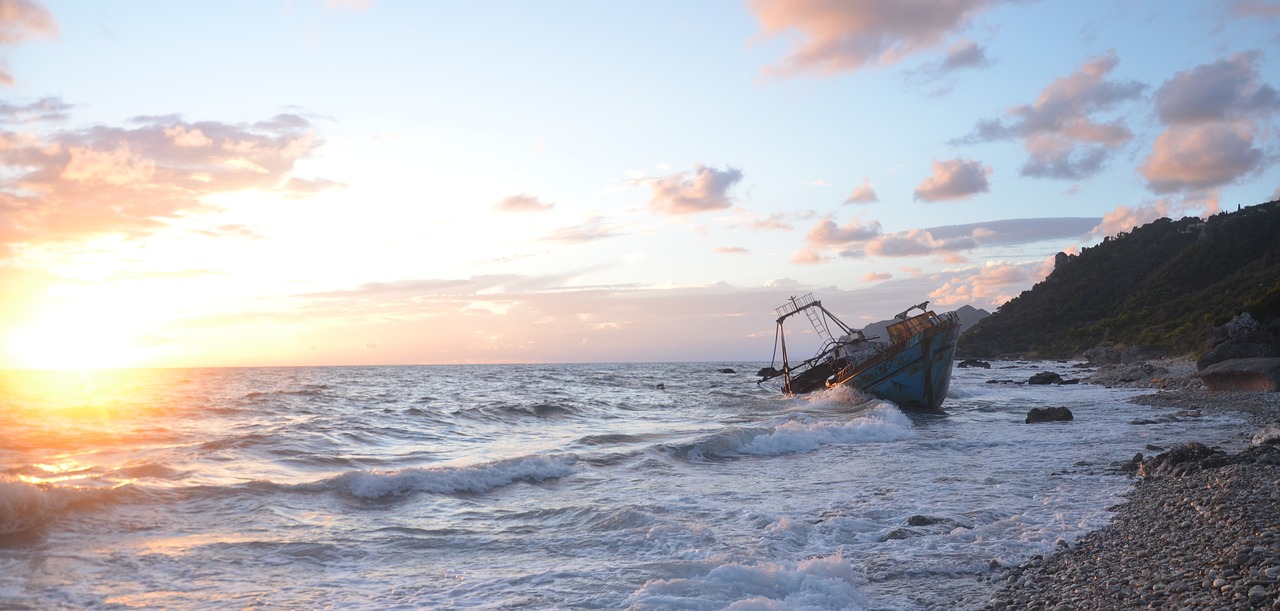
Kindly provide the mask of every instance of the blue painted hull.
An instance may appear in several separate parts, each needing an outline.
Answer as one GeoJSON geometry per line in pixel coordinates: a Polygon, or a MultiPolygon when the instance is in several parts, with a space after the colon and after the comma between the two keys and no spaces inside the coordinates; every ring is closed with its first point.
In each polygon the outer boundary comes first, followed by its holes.
{"type": "Polygon", "coordinates": [[[851,385],[863,392],[894,403],[904,409],[939,411],[948,391],[956,343],[959,332],[958,326],[942,326],[912,336],[904,342],[892,345],[888,351],[856,366],[842,371],[836,378],[835,383],[851,385]]]}

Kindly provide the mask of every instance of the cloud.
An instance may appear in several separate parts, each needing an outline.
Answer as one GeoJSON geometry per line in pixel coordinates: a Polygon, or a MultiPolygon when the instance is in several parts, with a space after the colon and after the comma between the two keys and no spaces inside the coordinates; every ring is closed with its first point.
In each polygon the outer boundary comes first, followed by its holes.
{"type": "Polygon", "coordinates": [[[537,197],[525,194],[509,196],[494,205],[494,209],[501,212],[525,213],[530,212],[544,212],[549,211],[554,208],[555,204],[541,201],[537,197]]]}
{"type": "Polygon", "coordinates": [[[649,204],[650,208],[659,213],[670,215],[681,215],[726,209],[732,206],[733,200],[728,194],[729,189],[741,180],[743,176],[740,170],[728,166],[724,171],[698,164],[691,173],[679,173],[657,178],[647,179],[643,181],[651,187],[652,195],[649,204]]]}
{"type": "Polygon", "coordinates": [[[1272,87],[1262,82],[1255,62],[1260,61],[1261,53],[1239,53],[1229,58],[1182,71],[1161,85],[1154,96],[1159,119],[1167,125],[1181,125],[1241,119],[1257,116],[1267,116],[1280,110],[1280,94],[1272,87]]]}
{"type": "MultiPolygon", "coordinates": [[[[56,38],[58,34],[58,25],[50,12],[39,3],[26,0],[0,0],[0,46],[13,46],[30,39],[39,37],[56,38]]],[[[0,85],[13,85],[14,81],[8,69],[7,62],[0,58],[0,85]]]]}
{"type": "Polygon", "coordinates": [[[281,188],[286,194],[292,197],[302,197],[325,191],[337,189],[344,189],[348,187],[346,183],[320,178],[310,179],[290,177],[281,188]]]}
{"type": "Polygon", "coordinates": [[[1180,72],[1162,85],[1156,94],[1157,115],[1168,127],[1154,142],[1146,160],[1139,170],[1147,180],[1147,188],[1157,194],[1199,191],[1229,184],[1240,177],[1262,169],[1271,163],[1255,138],[1267,138],[1270,131],[1259,124],[1280,112],[1280,93],[1261,81],[1255,62],[1260,60],[1259,53],[1245,53],[1180,72]]]}
{"type": "Polygon", "coordinates": [[[1265,0],[1231,0],[1228,4],[1229,14],[1232,18],[1249,20],[1258,19],[1266,21],[1275,21],[1280,18],[1280,3],[1272,2],[1265,0]]]}
{"type": "Polygon", "coordinates": [[[862,184],[854,188],[851,193],[844,202],[846,204],[870,203],[880,201],[877,195],[870,185],[869,178],[864,177],[862,184]]]}
{"type": "Polygon", "coordinates": [[[1076,239],[1088,235],[1102,220],[1096,217],[1053,217],[1051,218],[1007,219],[966,224],[933,227],[926,229],[933,237],[946,243],[957,238],[972,238],[978,241],[981,246],[1008,246],[1052,240],[1076,239]]]}
{"type": "Polygon", "coordinates": [[[1114,151],[1132,139],[1133,135],[1122,120],[1104,121],[1099,115],[1115,110],[1124,103],[1141,97],[1147,86],[1136,81],[1115,81],[1107,78],[1120,62],[1113,51],[1089,60],[1075,73],[1056,79],[1042,90],[1035,103],[1019,105],[1007,110],[1007,118],[980,121],[969,135],[953,142],[963,144],[1022,139],[1029,156],[1021,171],[1023,176],[1077,180],[1091,176],[1102,170],[1114,151]]]}
{"type": "Polygon", "coordinates": [[[748,5],[761,24],[764,37],[773,37],[789,31],[797,33],[787,54],[778,65],[765,67],[765,74],[773,76],[791,76],[803,73],[833,74],[852,72],[868,67],[889,66],[915,54],[936,49],[955,33],[964,29],[975,15],[999,3],[991,0],[954,0],[926,3],[873,0],[865,2],[837,2],[821,0],[751,0],[748,5]]]}
{"type": "Polygon", "coordinates": [[[862,281],[866,283],[877,282],[890,279],[894,276],[887,272],[881,273],[873,272],[869,272],[863,276],[862,281]]]}
{"type": "Polygon", "coordinates": [[[843,225],[837,226],[832,217],[828,216],[820,220],[811,228],[806,237],[807,242],[812,246],[819,248],[826,248],[844,246],[869,240],[881,234],[881,226],[879,222],[874,220],[865,225],[855,218],[843,225]]]}
{"type": "Polygon", "coordinates": [[[961,159],[942,161],[932,161],[932,175],[928,177],[915,189],[914,199],[929,202],[933,202],[960,199],[965,199],[975,194],[989,191],[989,183],[987,178],[992,172],[991,168],[984,166],[978,161],[961,159]]]}
{"type": "Polygon", "coordinates": [[[954,88],[956,81],[954,75],[961,70],[970,69],[981,69],[991,66],[994,62],[987,56],[984,48],[968,39],[958,41],[949,46],[944,57],[940,60],[926,63],[916,69],[906,72],[905,82],[914,88],[921,89],[931,98],[948,93],[954,88]]]}
{"type": "Polygon", "coordinates": [[[0,164],[8,169],[0,175],[0,251],[6,252],[17,244],[73,240],[106,233],[136,236],[149,233],[182,216],[211,207],[203,201],[206,196],[248,189],[296,193],[298,187],[337,183],[285,182],[297,160],[310,155],[320,144],[310,123],[295,115],[281,115],[272,120],[251,125],[211,122],[186,123],[176,116],[135,118],[129,127],[98,125],[80,129],[61,129],[57,123],[38,132],[20,131],[28,124],[23,118],[36,114],[46,124],[71,108],[57,100],[47,99],[35,104],[5,107],[0,126],[0,164]]]}
{"type": "Polygon", "coordinates": [[[1227,184],[1258,167],[1263,159],[1263,152],[1254,146],[1254,133],[1246,124],[1214,124],[1170,129],[1158,137],[1145,163],[1139,170],[1148,181],[1147,186],[1154,193],[1162,194],[1203,189],[1227,184]]]}
{"type": "Polygon", "coordinates": [[[740,246],[717,246],[714,251],[719,254],[729,254],[734,255],[745,254],[749,254],[749,250],[740,246]]]}
{"type": "Polygon", "coordinates": [[[947,253],[972,249],[978,246],[978,242],[971,237],[959,237],[948,240],[938,240],[929,231],[921,229],[913,229],[906,231],[877,237],[866,245],[866,254],[874,256],[897,257],[905,257],[947,253]]]}
{"type": "Polygon", "coordinates": [[[960,272],[928,295],[936,307],[955,306],[970,304],[976,307],[994,309],[1045,277],[1052,269],[1053,258],[1049,257],[1046,261],[1014,263],[999,261],[988,262],[984,267],[960,272]]]}
{"type": "Polygon", "coordinates": [[[803,248],[793,253],[790,262],[801,265],[816,265],[825,262],[827,259],[818,251],[811,248],[803,248]]]}
{"type": "Polygon", "coordinates": [[[55,97],[48,97],[25,104],[16,104],[0,101],[0,122],[7,124],[30,123],[46,121],[60,121],[68,118],[68,112],[72,106],[55,97]]]}
{"type": "Polygon", "coordinates": [[[578,225],[559,228],[539,239],[564,244],[582,244],[620,236],[625,234],[619,227],[606,224],[604,217],[594,216],[578,225]]]}

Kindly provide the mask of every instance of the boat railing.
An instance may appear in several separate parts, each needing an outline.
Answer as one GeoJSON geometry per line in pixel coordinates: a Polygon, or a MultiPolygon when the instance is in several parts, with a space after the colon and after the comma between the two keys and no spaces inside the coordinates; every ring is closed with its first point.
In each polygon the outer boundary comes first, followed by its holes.
{"type": "Polygon", "coordinates": [[[778,320],[780,321],[794,314],[802,309],[812,306],[817,302],[814,298],[812,293],[808,293],[798,297],[791,297],[787,302],[775,309],[778,316],[778,320]]]}

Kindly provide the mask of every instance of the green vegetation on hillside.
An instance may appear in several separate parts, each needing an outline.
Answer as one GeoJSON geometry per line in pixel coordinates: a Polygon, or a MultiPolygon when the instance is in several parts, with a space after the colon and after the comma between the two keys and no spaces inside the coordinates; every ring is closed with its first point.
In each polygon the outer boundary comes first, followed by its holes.
{"type": "Polygon", "coordinates": [[[1140,346],[1171,354],[1194,354],[1201,350],[1210,325],[1220,325],[1246,310],[1261,322],[1280,317],[1280,200],[1232,212],[1214,215],[1205,220],[1189,217],[1176,221],[1165,218],[1110,238],[1071,257],[1059,255],[1057,267],[1046,279],[1010,301],[961,336],[957,352],[966,357],[992,358],[1006,354],[1046,358],[1070,358],[1098,345],[1140,346]]]}

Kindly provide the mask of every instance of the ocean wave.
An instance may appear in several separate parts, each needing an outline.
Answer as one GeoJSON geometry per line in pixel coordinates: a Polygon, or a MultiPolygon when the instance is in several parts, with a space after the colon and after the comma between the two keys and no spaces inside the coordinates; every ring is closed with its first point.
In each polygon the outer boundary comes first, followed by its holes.
{"type": "Polygon", "coordinates": [[[786,609],[866,609],[867,601],[855,585],[859,579],[853,567],[838,553],[832,556],[812,558],[793,565],[765,563],[755,565],[727,564],[716,567],[704,575],[647,582],[626,601],[629,607],[656,608],[759,610],[786,609]]]}
{"type": "Polygon", "coordinates": [[[114,489],[104,488],[78,488],[31,484],[19,481],[0,479],[0,538],[34,530],[45,525],[57,516],[80,505],[100,503],[105,495],[112,493],[114,489]]]}
{"type": "Polygon", "coordinates": [[[563,477],[571,473],[578,456],[571,454],[528,456],[463,467],[414,468],[388,472],[376,471],[351,471],[321,482],[327,488],[334,487],[341,492],[360,498],[373,500],[401,496],[415,492],[446,495],[467,493],[479,494],[521,482],[536,482],[563,477]]]}
{"type": "Polygon", "coordinates": [[[573,406],[549,402],[522,404],[498,403],[474,407],[469,407],[452,412],[452,416],[461,417],[476,420],[494,422],[507,422],[516,419],[532,418],[537,419],[549,419],[571,417],[579,414],[579,409],[573,406]]]}
{"type": "Polygon", "coordinates": [[[747,455],[770,456],[812,451],[826,445],[875,443],[901,440],[915,436],[911,419],[891,404],[880,403],[850,420],[838,421],[795,418],[769,428],[739,428],[721,432],[687,446],[676,448],[691,460],[715,460],[747,455]]]}

